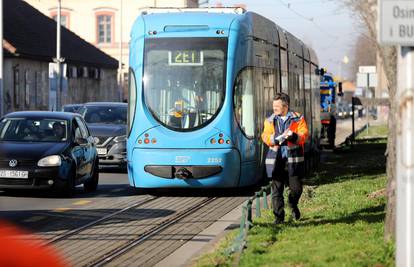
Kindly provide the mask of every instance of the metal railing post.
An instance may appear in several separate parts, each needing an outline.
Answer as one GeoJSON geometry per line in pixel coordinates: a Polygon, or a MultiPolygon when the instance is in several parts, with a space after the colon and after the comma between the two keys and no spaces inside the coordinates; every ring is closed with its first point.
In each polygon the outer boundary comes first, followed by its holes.
{"type": "Polygon", "coordinates": [[[256,200],[256,210],[255,214],[256,212],[256,217],[261,217],[261,212],[260,208],[261,210],[260,199],[260,192],[256,192],[255,194],[256,200]]]}
{"type": "Polygon", "coordinates": [[[253,200],[249,199],[247,205],[247,230],[249,230],[251,228],[252,224],[252,201],[253,200]]]}
{"type": "Polygon", "coordinates": [[[263,192],[263,207],[264,209],[268,209],[268,204],[267,193],[266,189],[268,188],[264,187],[262,188],[263,192]]]}
{"type": "Polygon", "coordinates": [[[245,231],[246,221],[247,204],[245,205],[243,205],[242,210],[242,215],[240,225],[240,233],[243,233],[245,231]]]}

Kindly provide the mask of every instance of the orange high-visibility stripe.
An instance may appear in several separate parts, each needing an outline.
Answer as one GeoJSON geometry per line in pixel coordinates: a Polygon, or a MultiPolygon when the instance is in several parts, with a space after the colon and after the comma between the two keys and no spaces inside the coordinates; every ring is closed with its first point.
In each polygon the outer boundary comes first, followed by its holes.
{"type": "Polygon", "coordinates": [[[274,136],[275,132],[275,129],[273,123],[272,123],[267,120],[265,120],[264,123],[264,129],[261,136],[262,138],[262,140],[267,146],[272,147],[274,146],[272,145],[271,144],[271,137],[274,136]]]}
{"type": "Polygon", "coordinates": [[[296,142],[296,144],[303,146],[305,143],[307,139],[309,134],[306,122],[304,119],[304,117],[301,117],[298,121],[294,121],[289,128],[292,132],[294,132],[298,135],[298,139],[296,142]]]}

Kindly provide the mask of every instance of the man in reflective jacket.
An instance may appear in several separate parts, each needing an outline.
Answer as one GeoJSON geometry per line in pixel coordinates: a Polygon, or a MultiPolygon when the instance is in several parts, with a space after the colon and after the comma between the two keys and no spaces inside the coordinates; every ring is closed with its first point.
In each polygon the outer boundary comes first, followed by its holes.
{"type": "Polygon", "coordinates": [[[304,175],[304,145],[308,136],[308,129],[304,117],[298,113],[289,110],[289,106],[290,100],[288,95],[283,93],[277,93],[273,101],[273,114],[264,121],[264,129],[262,135],[262,140],[269,148],[266,159],[266,168],[268,176],[272,178],[272,188],[273,194],[272,198],[273,210],[275,217],[275,224],[283,223],[285,215],[284,208],[284,200],[283,196],[284,186],[288,185],[290,190],[288,200],[289,206],[291,207],[293,216],[297,221],[301,215],[298,206],[297,207],[302,191],[302,179],[304,175]]]}

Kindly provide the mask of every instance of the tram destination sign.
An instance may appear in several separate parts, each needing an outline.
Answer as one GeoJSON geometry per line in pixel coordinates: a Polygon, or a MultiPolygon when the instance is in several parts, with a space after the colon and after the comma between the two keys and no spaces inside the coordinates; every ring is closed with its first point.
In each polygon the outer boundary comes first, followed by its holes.
{"type": "Polygon", "coordinates": [[[414,0],[380,0],[379,13],[379,42],[383,44],[387,44],[407,46],[414,46],[414,0]]]}
{"type": "Polygon", "coordinates": [[[169,62],[168,62],[170,66],[203,66],[204,60],[204,56],[203,51],[191,50],[177,50],[175,51],[169,51],[168,56],[169,62]]]}

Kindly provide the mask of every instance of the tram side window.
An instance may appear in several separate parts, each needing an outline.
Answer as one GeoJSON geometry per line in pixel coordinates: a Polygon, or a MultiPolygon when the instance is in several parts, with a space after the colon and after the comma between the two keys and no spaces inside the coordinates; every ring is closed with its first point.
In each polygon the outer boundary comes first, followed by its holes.
{"type": "Polygon", "coordinates": [[[285,93],[288,93],[288,66],[287,55],[287,51],[284,49],[280,49],[281,59],[280,64],[281,62],[281,69],[280,67],[281,77],[281,91],[285,93]]]}
{"type": "Polygon", "coordinates": [[[303,66],[304,62],[302,58],[297,57],[298,65],[298,78],[299,96],[299,100],[298,102],[300,109],[299,113],[300,112],[304,113],[305,112],[304,109],[305,104],[304,97],[305,97],[304,94],[304,71],[303,66]]]}
{"type": "Polygon", "coordinates": [[[253,84],[253,79],[252,81],[253,73],[253,69],[249,68],[244,68],[238,75],[236,79],[234,93],[234,100],[235,116],[241,128],[245,135],[249,138],[254,138],[255,134],[255,113],[255,106],[253,84]]]}

